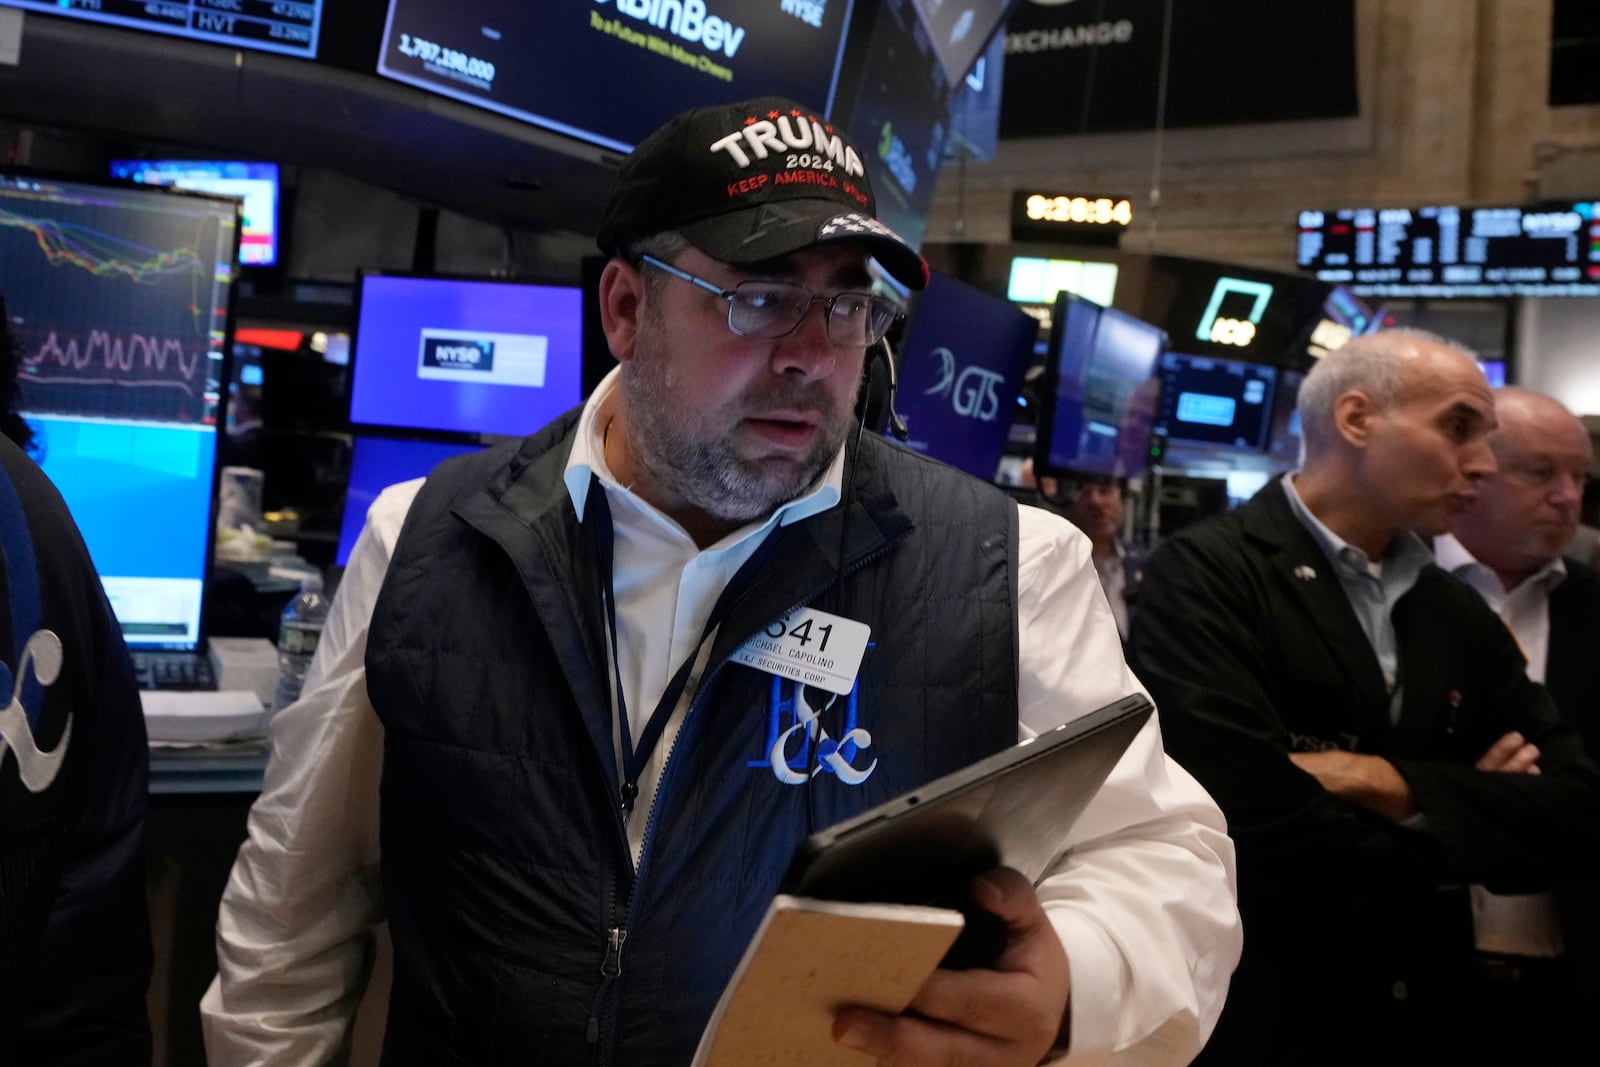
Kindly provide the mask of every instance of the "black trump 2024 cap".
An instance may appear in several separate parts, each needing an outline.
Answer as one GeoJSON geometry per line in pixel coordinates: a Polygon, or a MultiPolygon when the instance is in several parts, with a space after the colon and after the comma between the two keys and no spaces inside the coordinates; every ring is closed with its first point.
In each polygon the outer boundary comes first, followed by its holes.
{"type": "Polygon", "coordinates": [[[928,267],[916,249],[875,218],[875,202],[862,156],[843,133],[791,99],[764,96],[747,102],[694,109],[676,116],[640,143],[623,164],[597,233],[596,244],[606,255],[618,255],[634,240],[670,230],[678,231],[705,254],[734,266],[757,264],[817,245],[839,241],[859,242],[901,284],[918,291],[928,284],[928,267]]]}

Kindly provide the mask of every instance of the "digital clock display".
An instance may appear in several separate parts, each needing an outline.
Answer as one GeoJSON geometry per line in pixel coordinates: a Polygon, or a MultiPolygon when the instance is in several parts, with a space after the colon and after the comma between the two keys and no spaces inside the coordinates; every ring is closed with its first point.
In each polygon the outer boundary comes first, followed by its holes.
{"type": "Polygon", "coordinates": [[[1132,208],[1127,199],[1114,200],[1106,197],[1060,196],[1047,197],[1039,194],[1031,194],[1025,200],[1025,212],[1028,220],[1064,223],[1080,223],[1128,226],[1132,220],[1132,208]]]}
{"type": "Polygon", "coordinates": [[[1124,197],[1068,194],[1058,194],[1018,191],[1013,194],[1012,217],[1012,236],[1019,240],[1068,240],[1092,243],[1116,243],[1122,232],[1133,222],[1133,210],[1130,200],[1124,197]]]}

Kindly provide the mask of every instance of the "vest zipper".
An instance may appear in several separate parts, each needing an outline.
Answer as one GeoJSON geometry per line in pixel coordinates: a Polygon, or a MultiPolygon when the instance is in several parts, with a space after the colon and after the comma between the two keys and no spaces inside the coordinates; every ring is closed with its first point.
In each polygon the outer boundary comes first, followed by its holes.
{"type": "MultiPolygon", "coordinates": [[[[663,766],[648,811],[639,864],[629,896],[629,917],[632,922],[641,884],[650,858],[656,811],[661,797],[665,793],[672,767],[671,756],[677,744],[682,738],[699,703],[701,694],[710,691],[712,684],[730,660],[725,657],[710,667],[707,673],[697,685],[672,746],[664,756],[663,766]]],[[[911,531],[906,530],[887,540],[876,548],[843,567],[789,608],[779,612],[774,617],[780,618],[799,608],[815,601],[833,585],[889,552],[911,531]]]]}
{"type": "MultiPolygon", "coordinates": [[[[642,896],[641,889],[651,857],[656,812],[662,796],[668,791],[669,774],[673,771],[672,754],[687,729],[703,694],[711,690],[712,684],[730,660],[725,657],[711,666],[696,687],[673,745],[663,756],[663,766],[647,814],[639,862],[628,896],[627,906],[628,922],[635,923],[642,896]]],[[[774,617],[781,617],[817,599],[833,585],[889,552],[911,531],[904,530],[830,576],[801,600],[774,617]]],[[[611,982],[620,972],[620,945],[626,937],[626,929],[613,928],[608,946],[606,965],[602,967],[603,982],[587,1027],[588,1041],[592,1044],[598,1042],[601,1002],[611,982]],[[615,957],[615,970],[607,970],[615,957]]],[[[609,1063],[610,1048],[602,1047],[601,1063],[609,1063]]]]}
{"type": "Polygon", "coordinates": [[[609,929],[604,958],[601,969],[602,980],[588,1021],[586,1033],[586,1042],[591,1045],[598,1042],[600,1035],[600,1015],[605,995],[614,979],[620,975],[622,946],[627,937],[627,931],[619,926],[609,929]]]}

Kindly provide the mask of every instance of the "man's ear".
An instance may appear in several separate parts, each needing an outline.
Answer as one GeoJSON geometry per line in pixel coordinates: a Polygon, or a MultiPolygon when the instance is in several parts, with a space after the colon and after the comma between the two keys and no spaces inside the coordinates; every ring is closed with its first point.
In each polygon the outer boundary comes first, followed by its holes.
{"type": "Polygon", "coordinates": [[[1333,411],[1335,428],[1341,438],[1353,447],[1364,448],[1369,442],[1375,417],[1380,413],[1371,396],[1363,390],[1352,388],[1336,398],[1333,411]]]}
{"type": "Polygon", "coordinates": [[[632,358],[640,327],[639,319],[645,294],[642,274],[636,267],[619,258],[613,258],[606,264],[601,276],[598,289],[602,326],[611,352],[617,360],[624,362],[632,358]]]}

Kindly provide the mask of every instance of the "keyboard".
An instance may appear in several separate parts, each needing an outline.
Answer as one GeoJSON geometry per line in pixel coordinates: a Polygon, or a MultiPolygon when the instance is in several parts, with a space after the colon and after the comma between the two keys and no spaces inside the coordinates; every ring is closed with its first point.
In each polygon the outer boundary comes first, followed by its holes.
{"type": "Polygon", "coordinates": [[[208,654],[192,652],[151,651],[133,651],[132,656],[136,678],[140,689],[195,690],[214,690],[217,686],[215,676],[208,654]]]}

